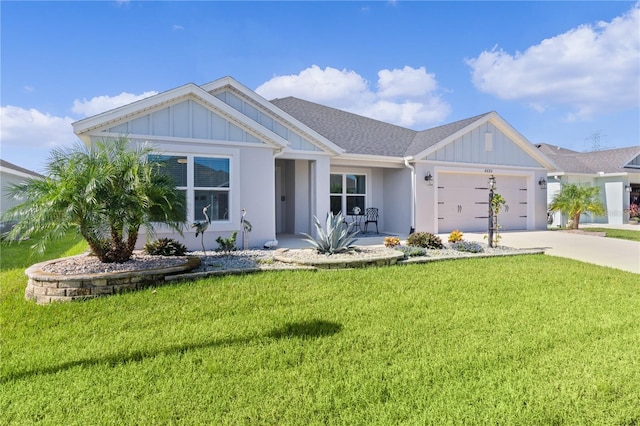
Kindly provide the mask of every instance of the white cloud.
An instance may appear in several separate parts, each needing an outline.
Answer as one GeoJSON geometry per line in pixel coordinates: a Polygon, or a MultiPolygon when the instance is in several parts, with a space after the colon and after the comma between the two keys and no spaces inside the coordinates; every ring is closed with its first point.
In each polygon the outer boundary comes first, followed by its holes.
{"type": "Polygon", "coordinates": [[[184,27],[180,25],[176,24],[175,23],[172,27],[173,30],[175,31],[180,30],[184,30],[184,27]]]}
{"type": "Polygon", "coordinates": [[[98,114],[133,102],[142,99],[152,96],[159,92],[149,91],[139,95],[123,92],[121,94],[114,96],[109,96],[105,95],[101,96],[96,96],[89,100],[84,99],[81,101],[77,99],[73,102],[72,112],[84,116],[89,116],[98,114]]]}
{"type": "MultiPolygon", "coordinates": [[[[38,158],[32,158],[39,156],[42,162],[46,153],[54,147],[71,146],[78,141],[78,137],[73,133],[72,123],[79,119],[67,116],[62,117],[43,112],[33,108],[27,109],[16,106],[8,105],[0,107],[0,139],[2,143],[3,156],[12,155],[17,158],[22,157],[15,163],[25,167],[36,169],[34,164],[38,158]]],[[[151,91],[137,95],[125,93],[115,96],[98,96],[88,100],[74,100],[72,111],[76,114],[83,116],[94,115],[135,101],[158,93],[151,91]]]]}
{"type": "Polygon", "coordinates": [[[477,57],[466,61],[472,70],[472,81],[479,90],[502,99],[523,101],[538,111],[551,107],[568,107],[571,111],[567,118],[571,120],[588,118],[599,113],[638,107],[640,103],[640,52],[640,3],[636,3],[629,12],[608,22],[580,26],[560,35],[544,40],[539,44],[512,55],[496,47],[489,51],[484,51],[477,57]]]}
{"type": "Polygon", "coordinates": [[[437,89],[437,82],[435,78],[435,74],[427,74],[424,66],[416,69],[406,66],[401,70],[397,69],[391,70],[382,70],[378,72],[378,95],[383,98],[404,97],[417,97],[427,95],[437,89]]]}
{"type": "Polygon", "coordinates": [[[350,98],[359,98],[369,95],[367,82],[359,75],[353,71],[341,70],[328,67],[322,70],[316,64],[296,75],[276,76],[259,86],[255,92],[268,99],[291,96],[299,97],[308,100],[321,103],[343,104],[350,98]]]}
{"type": "Polygon", "coordinates": [[[69,117],[58,117],[43,113],[35,109],[25,109],[18,107],[9,105],[0,107],[0,137],[3,146],[17,146],[25,149],[40,147],[50,147],[66,145],[71,145],[78,140],[73,132],[71,124],[75,120],[69,117]]]}
{"type": "Polygon", "coordinates": [[[438,86],[434,74],[428,74],[423,66],[417,69],[407,66],[402,69],[386,70],[379,71],[376,90],[372,90],[368,81],[354,71],[340,70],[329,67],[322,69],[315,64],[296,75],[276,76],[257,88],[256,92],[268,99],[291,96],[297,97],[406,127],[414,127],[420,129],[443,121],[451,110],[450,106],[440,98],[437,92],[438,86]]]}

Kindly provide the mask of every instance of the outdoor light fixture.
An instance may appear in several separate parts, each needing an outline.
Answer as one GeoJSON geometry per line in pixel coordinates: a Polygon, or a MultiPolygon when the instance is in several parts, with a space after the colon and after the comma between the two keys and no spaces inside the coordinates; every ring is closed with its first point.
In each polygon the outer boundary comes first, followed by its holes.
{"type": "Polygon", "coordinates": [[[427,172],[427,173],[424,178],[424,179],[429,185],[433,185],[433,178],[430,172],[427,172]]]}
{"type": "Polygon", "coordinates": [[[493,191],[494,190],[496,189],[496,180],[494,176],[492,175],[491,174],[488,181],[489,189],[493,191]]]}
{"type": "Polygon", "coordinates": [[[547,182],[545,178],[543,176],[539,181],[538,183],[542,190],[547,188],[547,182]]]}
{"type": "Polygon", "coordinates": [[[630,185],[626,185],[625,188],[626,192],[631,192],[632,190],[631,186],[630,185]]]}

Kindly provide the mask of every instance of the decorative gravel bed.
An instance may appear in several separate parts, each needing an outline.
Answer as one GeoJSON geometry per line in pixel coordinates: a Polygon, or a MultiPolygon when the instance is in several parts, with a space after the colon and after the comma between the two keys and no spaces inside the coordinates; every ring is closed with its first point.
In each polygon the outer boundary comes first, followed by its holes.
{"type": "MultiPolygon", "coordinates": [[[[291,249],[286,251],[286,256],[300,263],[276,261],[273,256],[281,250],[242,250],[234,251],[228,254],[207,250],[206,255],[201,251],[188,252],[188,256],[199,256],[202,264],[191,273],[202,273],[218,271],[293,269],[310,268],[302,265],[329,260],[339,262],[360,261],[365,260],[388,253],[390,249],[383,247],[368,246],[359,248],[353,252],[334,254],[330,256],[319,254],[311,249],[291,249]]],[[[136,252],[128,262],[106,264],[99,262],[95,256],[80,256],[61,259],[54,263],[48,264],[43,270],[47,272],[66,275],[79,275],[112,272],[120,272],[155,269],[174,266],[184,263],[186,257],[152,256],[136,252]]],[[[457,258],[539,253],[541,250],[524,250],[505,247],[490,248],[483,244],[484,251],[480,253],[473,253],[463,252],[447,248],[435,250],[427,250],[426,256],[418,256],[409,258],[405,262],[412,263],[423,261],[457,258]]]]}
{"type": "Polygon", "coordinates": [[[65,275],[81,275],[102,273],[125,272],[155,269],[177,266],[184,263],[187,258],[186,256],[152,256],[136,252],[129,261],[122,263],[101,263],[96,256],[85,255],[63,258],[55,262],[45,264],[42,268],[42,272],[65,275]]]}

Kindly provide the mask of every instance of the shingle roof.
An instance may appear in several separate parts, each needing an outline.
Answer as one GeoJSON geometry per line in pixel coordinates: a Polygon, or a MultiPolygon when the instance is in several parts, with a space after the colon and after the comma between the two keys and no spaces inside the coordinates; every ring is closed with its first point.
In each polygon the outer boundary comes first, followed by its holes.
{"type": "Polygon", "coordinates": [[[580,173],[595,174],[600,172],[609,173],[632,171],[638,170],[623,167],[634,158],[640,155],[640,147],[632,147],[612,149],[582,153],[547,144],[536,145],[543,153],[549,157],[560,167],[560,171],[575,173],[580,173]]]}
{"type": "Polygon", "coordinates": [[[271,100],[274,105],[283,110],[320,134],[344,149],[346,153],[388,156],[402,156],[415,137],[416,131],[408,129],[337,109],[292,97],[278,99],[271,100]]]}
{"type": "Polygon", "coordinates": [[[293,97],[270,100],[274,105],[281,109],[344,149],[346,153],[401,157],[417,154],[452,134],[485,116],[484,114],[473,117],[423,131],[416,131],[308,101],[293,97]]]}

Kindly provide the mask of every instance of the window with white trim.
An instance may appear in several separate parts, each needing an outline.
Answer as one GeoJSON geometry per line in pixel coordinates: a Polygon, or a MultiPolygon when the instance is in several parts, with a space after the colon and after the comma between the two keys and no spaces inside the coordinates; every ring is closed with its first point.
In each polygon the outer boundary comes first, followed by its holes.
{"type": "Polygon", "coordinates": [[[361,174],[330,174],[330,205],[331,211],[335,214],[342,211],[344,215],[353,214],[356,207],[359,208],[361,213],[364,213],[366,202],[366,176],[361,174]]]}
{"type": "Polygon", "coordinates": [[[200,157],[165,155],[150,155],[149,160],[163,164],[161,172],[170,175],[175,181],[177,189],[184,192],[188,205],[194,206],[189,216],[191,220],[205,220],[202,211],[205,206],[209,206],[207,212],[211,222],[224,222],[229,221],[229,206],[231,186],[230,181],[230,158],[224,157],[200,157]]]}

